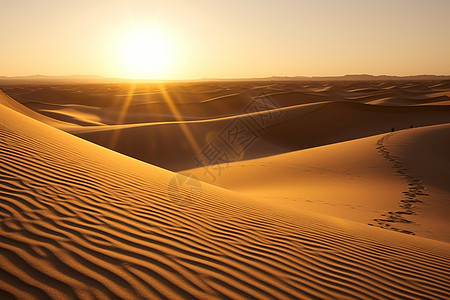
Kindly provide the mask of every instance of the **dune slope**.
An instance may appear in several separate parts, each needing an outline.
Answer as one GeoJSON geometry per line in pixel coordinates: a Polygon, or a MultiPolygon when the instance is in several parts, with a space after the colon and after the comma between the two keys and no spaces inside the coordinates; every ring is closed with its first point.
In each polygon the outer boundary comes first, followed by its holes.
{"type": "Polygon", "coordinates": [[[419,237],[405,235],[339,219],[298,211],[294,212],[275,204],[265,203],[204,183],[196,186],[197,190],[179,188],[180,201],[166,194],[176,176],[171,172],[146,164],[79,139],[0,105],[0,290],[1,298],[46,298],[63,299],[76,297],[85,299],[104,298],[169,298],[173,299],[194,298],[210,299],[219,298],[275,298],[330,299],[334,298],[411,299],[424,298],[445,299],[450,296],[450,244],[419,237]]]}
{"type": "Polygon", "coordinates": [[[282,203],[292,209],[304,209],[372,225],[450,242],[450,223],[448,219],[450,192],[450,146],[449,142],[450,124],[443,124],[405,130],[319,147],[251,160],[226,163],[208,169],[215,170],[213,178],[204,168],[186,170],[202,180],[249,196],[261,198],[265,201],[282,203]]]}
{"type": "Polygon", "coordinates": [[[0,89],[0,104],[10,108],[21,113],[22,114],[32,118],[49,125],[59,128],[63,129],[76,127],[76,124],[74,127],[73,123],[69,123],[59,120],[53,119],[36,112],[21,104],[7,95],[2,91],[0,89]]]}

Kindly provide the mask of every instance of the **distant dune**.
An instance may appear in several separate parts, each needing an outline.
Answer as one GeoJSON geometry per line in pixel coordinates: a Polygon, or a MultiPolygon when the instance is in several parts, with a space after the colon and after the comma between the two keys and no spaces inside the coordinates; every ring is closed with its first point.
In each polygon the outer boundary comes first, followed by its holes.
{"type": "Polygon", "coordinates": [[[37,299],[113,299],[450,299],[450,293],[450,188],[450,81],[395,81],[377,82],[202,82],[159,84],[19,85],[4,86],[0,95],[0,298],[37,299]]]}

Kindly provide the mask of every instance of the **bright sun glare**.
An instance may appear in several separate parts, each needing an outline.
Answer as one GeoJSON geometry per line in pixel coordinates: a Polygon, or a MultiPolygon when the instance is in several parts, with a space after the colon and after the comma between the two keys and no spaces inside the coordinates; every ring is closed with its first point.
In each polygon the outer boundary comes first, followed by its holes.
{"type": "Polygon", "coordinates": [[[174,46],[168,35],[159,30],[151,29],[141,28],[126,32],[120,43],[120,61],[125,77],[136,78],[160,78],[166,76],[173,66],[174,60],[174,46]]]}

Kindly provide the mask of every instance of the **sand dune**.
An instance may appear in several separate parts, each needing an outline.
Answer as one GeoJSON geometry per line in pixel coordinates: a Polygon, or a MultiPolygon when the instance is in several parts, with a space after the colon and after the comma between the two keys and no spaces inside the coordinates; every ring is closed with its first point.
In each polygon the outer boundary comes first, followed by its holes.
{"type": "MultiPolygon", "coordinates": [[[[303,179],[321,181],[339,173],[326,201],[345,204],[338,184],[367,183],[354,197],[348,192],[349,202],[353,205],[373,183],[382,188],[393,182],[380,196],[387,197],[379,204],[361,198],[361,214],[372,216],[398,204],[405,188],[404,175],[422,176],[433,205],[443,203],[448,192],[445,184],[448,142],[436,149],[435,144],[448,135],[448,125],[428,127],[401,131],[378,143],[386,135],[382,135],[265,158],[278,164],[266,167],[274,173],[271,181],[259,173],[264,182],[250,174],[257,170],[247,162],[236,162],[245,166],[239,173],[248,184],[249,193],[232,178],[227,181],[235,191],[184,177],[109,150],[69,134],[23,114],[21,109],[7,104],[11,99],[0,93],[0,216],[2,221],[0,235],[0,290],[2,298],[105,298],[159,298],[182,299],[191,298],[306,299],[447,299],[450,295],[450,244],[433,236],[427,239],[425,234],[409,235],[367,225],[341,210],[339,218],[304,206],[294,207],[286,201],[269,201],[256,193],[266,185],[277,184],[277,173],[299,174],[294,168],[309,172],[303,179]],[[431,155],[433,164],[441,164],[438,175],[433,175],[431,163],[410,164],[422,156],[431,155]],[[185,183],[176,193],[175,183],[185,183]],[[404,173],[397,177],[392,174],[396,170],[404,173]],[[429,149],[420,150],[424,142],[429,149]]],[[[369,119],[369,124],[382,124],[368,117],[377,114],[406,126],[412,120],[400,115],[412,115],[421,125],[443,123],[449,112],[445,109],[406,107],[404,113],[391,113],[390,108],[350,103],[314,103],[285,109],[284,119],[267,128],[269,138],[261,138],[258,142],[281,149],[275,142],[286,128],[301,125],[312,114],[326,113],[332,118],[330,106],[347,112],[343,119],[350,117],[353,110],[366,115],[358,120],[369,119]]],[[[131,129],[147,130],[134,138],[140,142],[144,136],[165,146],[164,141],[148,135],[148,128],[180,127],[175,124],[132,124],[131,129]]],[[[205,125],[213,130],[228,120],[216,119],[184,125],[189,126],[205,125]]],[[[336,139],[355,139],[361,131],[348,129],[336,139]]],[[[286,184],[295,192],[296,178],[286,175],[286,184]]],[[[431,219],[438,208],[421,208],[431,219]]],[[[383,124],[387,129],[375,128],[373,134],[390,131],[391,124],[383,124]]],[[[422,223],[423,232],[434,228],[422,223]]],[[[87,132],[102,125],[84,127],[87,132]]],[[[133,135],[124,128],[122,137],[133,135]]],[[[293,147],[305,142],[288,143],[284,144],[293,147]]],[[[128,141],[124,138],[115,141],[120,145],[128,141]]],[[[230,167],[218,180],[225,180],[230,167]]],[[[200,127],[190,127],[192,132],[201,131],[200,127]]],[[[179,152],[188,151],[175,145],[179,152]]],[[[167,130],[162,136],[174,134],[167,130]]]]}
{"type": "Polygon", "coordinates": [[[450,242],[450,222],[448,218],[450,191],[449,186],[450,170],[449,145],[450,125],[445,124],[419,128],[409,129],[331,145],[251,160],[221,164],[216,168],[221,169],[221,174],[213,178],[204,172],[204,168],[187,170],[201,180],[254,197],[283,204],[293,209],[300,207],[313,211],[385,228],[450,242]]]}
{"type": "Polygon", "coordinates": [[[253,145],[232,159],[236,160],[251,159],[335,143],[390,132],[392,128],[399,129],[439,124],[450,122],[450,105],[446,105],[449,87],[447,81],[413,82],[388,82],[237,82],[197,83],[122,85],[79,85],[10,87],[5,90],[22,103],[35,111],[57,120],[74,124],[73,128],[55,125],[68,132],[131,157],[174,171],[179,171],[199,166],[195,158],[213,138],[221,134],[233,122],[249,124],[251,132],[258,138],[253,145]],[[270,100],[275,113],[257,117],[266,120],[264,125],[255,124],[255,117],[250,117],[247,108],[253,105],[258,96],[270,100]]]}

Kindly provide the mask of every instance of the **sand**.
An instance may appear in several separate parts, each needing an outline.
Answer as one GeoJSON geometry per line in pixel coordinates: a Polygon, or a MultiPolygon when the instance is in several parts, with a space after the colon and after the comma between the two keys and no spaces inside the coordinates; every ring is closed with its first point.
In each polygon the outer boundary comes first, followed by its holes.
{"type": "MultiPolygon", "coordinates": [[[[106,96],[90,95],[109,90],[105,86],[53,87],[58,93],[45,92],[45,87],[7,87],[2,89],[22,104],[0,92],[0,273],[0,298],[42,299],[93,298],[248,299],[446,299],[450,298],[449,170],[450,113],[442,95],[449,87],[447,82],[386,83],[239,83],[183,84],[163,87],[178,97],[173,106],[178,113],[154,110],[154,101],[146,102],[148,94],[128,98],[140,108],[126,116],[120,116],[121,102],[105,103],[106,96]],[[255,96],[262,89],[273,94],[279,106],[271,108],[279,117],[259,130],[258,138],[233,162],[226,163],[214,180],[195,166],[195,146],[200,149],[228,124],[268,116],[269,112],[244,114],[238,104],[255,96]],[[396,105],[371,104],[390,94],[396,105]],[[81,90],[86,97],[60,97],[66,91],[81,90]],[[218,105],[196,110],[182,105],[202,106],[218,105]],[[100,146],[112,142],[110,149],[120,150],[128,156],[100,146]],[[38,102],[29,95],[36,95],[44,97],[38,102]],[[188,177],[178,175],[172,170],[184,172],[188,177]],[[147,118],[143,106],[152,112],[147,118]],[[151,161],[165,169],[146,163],[151,161]]],[[[161,92],[161,87],[135,89],[137,94],[161,92]]],[[[109,92],[119,99],[118,86],[109,92]]]]}

